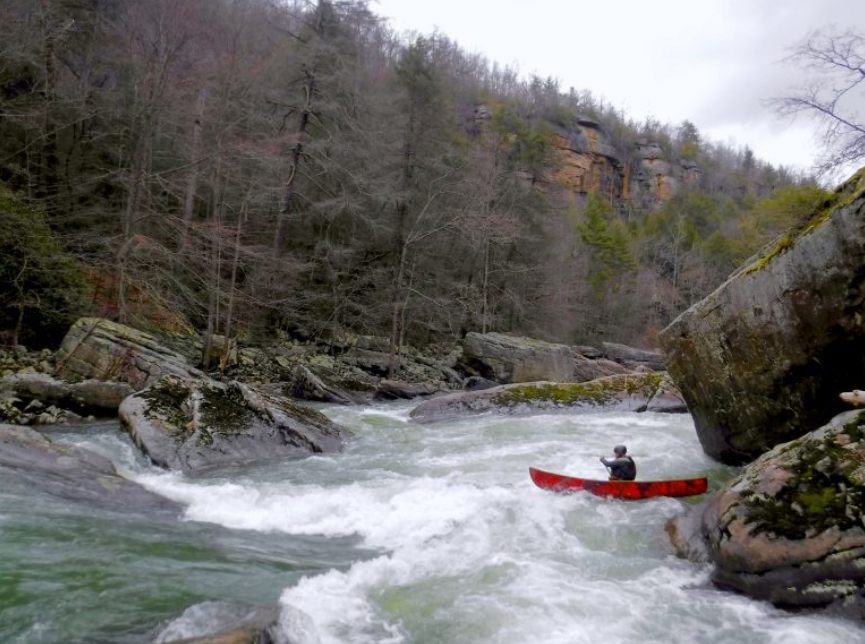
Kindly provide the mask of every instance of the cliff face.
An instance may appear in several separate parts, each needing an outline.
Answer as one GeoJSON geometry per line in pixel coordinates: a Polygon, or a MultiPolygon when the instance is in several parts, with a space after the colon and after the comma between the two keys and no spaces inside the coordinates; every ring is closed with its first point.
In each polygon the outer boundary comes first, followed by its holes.
{"type": "Polygon", "coordinates": [[[553,137],[557,165],[549,180],[574,195],[583,196],[590,194],[597,194],[610,200],[622,200],[627,191],[625,179],[627,175],[625,164],[619,159],[619,155],[598,123],[587,119],[578,119],[571,128],[558,128],[553,137]]]}
{"type": "MultiPolygon", "coordinates": [[[[617,205],[643,211],[652,210],[667,201],[684,188],[699,185],[701,173],[694,160],[683,159],[672,162],[666,160],[660,143],[641,139],[633,150],[621,150],[614,146],[609,136],[598,122],[586,117],[579,117],[570,123],[553,125],[552,139],[554,168],[544,179],[550,184],[560,187],[581,206],[589,194],[595,194],[617,205]]],[[[485,122],[493,117],[489,107],[481,105],[474,109],[470,129],[476,134],[482,131],[485,122]]]]}
{"type": "Polygon", "coordinates": [[[701,172],[693,160],[683,159],[672,162],[666,160],[661,144],[644,139],[638,141],[635,149],[627,151],[615,148],[600,124],[589,119],[579,118],[569,127],[558,127],[552,137],[557,159],[557,167],[549,178],[551,182],[560,186],[577,198],[584,198],[590,194],[596,194],[614,203],[645,211],[654,209],[670,199],[684,188],[698,186],[701,172]]]}

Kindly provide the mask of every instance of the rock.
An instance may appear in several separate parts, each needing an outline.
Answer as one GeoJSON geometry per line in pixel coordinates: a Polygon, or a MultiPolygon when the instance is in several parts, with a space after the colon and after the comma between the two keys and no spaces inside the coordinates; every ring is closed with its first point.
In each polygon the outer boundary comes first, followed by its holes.
{"type": "Polygon", "coordinates": [[[154,336],[121,324],[98,318],[80,318],[70,329],[56,354],[57,374],[61,379],[73,381],[88,379],[127,382],[135,389],[141,389],[155,382],[164,375],[173,375],[185,378],[196,378],[204,376],[199,370],[192,368],[183,356],[160,343],[154,336]]]}
{"type": "Polygon", "coordinates": [[[576,382],[585,382],[608,376],[630,373],[632,369],[611,360],[601,359],[590,359],[586,358],[581,355],[574,355],[574,375],[573,380],[576,382]]]}
{"type": "Polygon", "coordinates": [[[655,393],[647,405],[646,411],[660,413],[688,413],[688,408],[681,393],[677,388],[668,374],[665,373],[664,377],[655,393]]]}
{"type": "Polygon", "coordinates": [[[355,348],[350,350],[342,357],[342,361],[348,365],[355,366],[377,376],[386,376],[389,370],[390,358],[388,353],[363,349],[355,348]]]}
{"type": "Polygon", "coordinates": [[[388,400],[407,399],[411,399],[436,393],[440,389],[429,383],[411,383],[395,380],[383,379],[379,384],[379,388],[375,395],[376,399],[388,400]]]}
{"type": "Polygon", "coordinates": [[[647,160],[655,160],[663,157],[663,151],[660,143],[649,141],[645,139],[642,139],[637,142],[637,156],[642,159],[647,160]]]}
{"type": "Polygon", "coordinates": [[[0,377],[22,372],[54,373],[54,367],[52,363],[53,353],[49,350],[31,351],[24,347],[19,345],[11,348],[0,348],[0,377]]]}
{"type": "Polygon", "coordinates": [[[648,366],[652,369],[658,371],[665,369],[663,354],[657,351],[652,351],[634,348],[622,344],[603,342],[602,344],[604,355],[609,359],[622,364],[643,364],[648,366]]]}
{"type": "Polygon", "coordinates": [[[564,345],[549,343],[534,339],[497,333],[482,334],[472,332],[467,334],[463,344],[465,366],[476,374],[501,383],[546,381],[559,382],[567,382],[573,379],[574,370],[572,349],[564,345]]]}
{"type": "Polygon", "coordinates": [[[556,411],[586,410],[591,411],[644,411],[656,393],[663,379],[663,374],[654,374],[613,376],[583,383],[563,383],[541,382],[506,385],[480,391],[459,392],[433,398],[418,405],[411,413],[411,417],[418,422],[433,422],[473,414],[492,412],[520,415],[556,411]]]}
{"type": "Polygon", "coordinates": [[[865,608],[865,462],[865,412],[853,411],[838,415],[822,428],[793,441],[779,445],[756,460],[705,502],[667,525],[674,545],[680,555],[713,561],[716,566],[713,578],[717,584],[784,607],[815,607],[841,602],[865,608]]]}
{"type": "Polygon", "coordinates": [[[217,467],[234,466],[304,457],[310,454],[339,451],[351,433],[331,422],[319,412],[265,392],[258,388],[235,381],[224,383],[204,380],[194,381],[168,376],[146,389],[126,398],[120,406],[119,414],[134,441],[156,465],[191,472],[217,467]]]}
{"type": "MultiPolygon", "coordinates": [[[[134,391],[128,383],[88,380],[76,383],[70,383],[58,380],[44,373],[19,373],[0,379],[0,391],[6,391],[23,400],[37,401],[54,405],[80,413],[101,416],[116,415],[118,407],[124,398],[134,391]]],[[[25,411],[30,411],[29,404],[25,411]]]]}
{"type": "Polygon", "coordinates": [[[575,353],[585,358],[593,359],[602,358],[604,354],[603,352],[595,347],[587,345],[576,345],[572,347],[575,353]]]}
{"type": "Polygon", "coordinates": [[[299,399],[342,404],[350,404],[355,402],[351,396],[337,387],[327,383],[308,368],[299,364],[294,370],[293,374],[294,378],[290,390],[292,395],[299,399]]]}
{"type": "Polygon", "coordinates": [[[390,342],[389,338],[377,336],[362,336],[357,336],[356,344],[356,348],[364,350],[373,351],[388,354],[390,350],[390,342]]]}
{"type": "Polygon", "coordinates": [[[66,500],[85,503],[106,510],[146,514],[155,513],[180,514],[180,505],[150,492],[141,486],[119,475],[108,459],[82,448],[63,446],[28,428],[0,424],[0,476],[18,480],[24,480],[34,487],[66,500]]]}
{"type": "Polygon", "coordinates": [[[858,406],[865,405],[865,391],[858,390],[854,390],[850,392],[843,392],[839,395],[842,400],[851,404],[858,406]]]}
{"type": "Polygon", "coordinates": [[[464,382],[464,389],[467,391],[477,391],[489,389],[499,386],[497,382],[478,376],[469,376],[464,382]]]}
{"type": "Polygon", "coordinates": [[[747,264],[708,297],[688,309],[660,334],[669,370],[691,410],[703,449],[712,457],[729,464],[741,464],[752,459],[781,442],[788,441],[820,425],[845,408],[837,394],[865,381],[865,319],[862,314],[865,288],[865,168],[844,185],[797,230],[781,238],[760,257],[747,264]]]}
{"type": "Polygon", "coordinates": [[[153,644],[273,644],[286,641],[280,637],[279,628],[280,607],[276,606],[270,607],[259,607],[243,606],[221,601],[207,601],[190,607],[160,631],[153,644]]]}
{"type": "Polygon", "coordinates": [[[205,344],[202,357],[202,366],[209,369],[218,368],[222,371],[229,367],[237,365],[239,360],[237,343],[235,339],[227,337],[223,335],[214,334],[210,336],[209,343],[205,344]]]}

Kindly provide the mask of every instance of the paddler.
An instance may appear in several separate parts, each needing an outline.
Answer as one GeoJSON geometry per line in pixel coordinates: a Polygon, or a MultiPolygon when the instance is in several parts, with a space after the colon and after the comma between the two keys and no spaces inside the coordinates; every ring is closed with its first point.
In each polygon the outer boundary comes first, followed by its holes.
{"type": "Polygon", "coordinates": [[[634,461],[627,453],[627,448],[623,445],[616,445],[613,450],[614,454],[614,459],[608,459],[604,457],[600,457],[600,461],[609,469],[610,473],[609,480],[614,481],[618,480],[625,481],[633,481],[636,477],[636,466],[634,461]]]}

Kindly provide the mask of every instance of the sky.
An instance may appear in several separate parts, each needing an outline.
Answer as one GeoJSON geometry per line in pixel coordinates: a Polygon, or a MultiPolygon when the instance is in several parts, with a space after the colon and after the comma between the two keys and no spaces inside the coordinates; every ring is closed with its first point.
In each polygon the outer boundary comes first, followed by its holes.
{"type": "Polygon", "coordinates": [[[399,32],[431,33],[436,28],[470,52],[480,53],[490,60],[517,68],[522,74],[557,77],[562,88],[588,89],[639,122],[650,116],[662,122],[674,124],[690,119],[708,140],[752,148],[758,158],[796,170],[809,171],[819,153],[815,123],[801,116],[795,120],[779,117],[768,101],[808,82],[808,72],[786,61],[791,49],[813,31],[827,26],[865,28],[865,0],[580,0],[373,0],[370,6],[399,32]]]}

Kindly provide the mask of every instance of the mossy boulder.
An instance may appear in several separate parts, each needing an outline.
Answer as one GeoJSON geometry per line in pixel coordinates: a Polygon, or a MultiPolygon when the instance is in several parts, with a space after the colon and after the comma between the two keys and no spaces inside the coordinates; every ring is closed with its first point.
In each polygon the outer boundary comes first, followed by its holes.
{"type": "Polygon", "coordinates": [[[222,383],[210,380],[194,380],[167,376],[144,390],[126,398],[120,406],[119,415],[137,446],[156,464],[163,467],[191,472],[214,468],[278,461],[307,456],[311,454],[339,451],[351,433],[333,423],[318,411],[266,392],[261,388],[237,382],[222,383]]]}
{"type": "Polygon", "coordinates": [[[491,412],[519,415],[560,411],[645,411],[662,388],[664,373],[654,373],[617,375],[580,383],[566,383],[540,382],[505,385],[483,390],[458,392],[430,399],[416,407],[411,413],[411,417],[418,422],[432,422],[473,414],[491,412]]]}
{"type": "Polygon", "coordinates": [[[55,357],[57,375],[64,380],[73,381],[88,379],[127,382],[135,389],[143,389],[166,375],[173,375],[185,378],[201,378],[203,374],[191,366],[182,354],[170,348],[156,336],[113,321],[99,318],[81,318],[74,323],[66,335],[55,357]]]}
{"type": "Polygon", "coordinates": [[[472,333],[467,334],[463,343],[462,367],[471,375],[478,375],[502,383],[516,383],[542,381],[563,382],[571,382],[574,374],[574,352],[570,347],[529,338],[499,333],[472,333]]]}
{"type": "Polygon", "coordinates": [[[667,525],[675,548],[683,557],[715,563],[714,580],[717,584],[784,607],[809,607],[833,604],[859,612],[865,607],[865,412],[854,411],[838,415],[822,428],[793,441],[779,445],[756,460],[706,501],[667,525]]]}
{"type": "Polygon", "coordinates": [[[745,266],[709,296],[683,313],[660,335],[668,369],[687,402],[705,453],[727,464],[744,464],[780,443],[791,440],[823,424],[843,409],[837,394],[865,383],[865,168],[844,185],[806,221],[745,266]]]}

